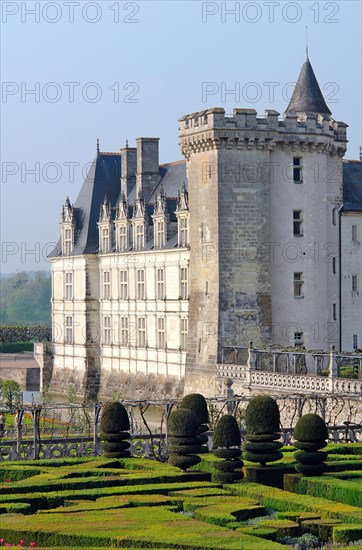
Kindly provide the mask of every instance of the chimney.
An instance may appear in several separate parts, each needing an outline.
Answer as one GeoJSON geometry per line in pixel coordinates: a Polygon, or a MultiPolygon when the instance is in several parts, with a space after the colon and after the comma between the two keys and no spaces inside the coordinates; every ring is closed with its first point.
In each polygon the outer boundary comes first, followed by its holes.
{"type": "Polygon", "coordinates": [[[142,137],[136,139],[137,145],[137,181],[136,196],[138,196],[140,190],[145,200],[146,202],[160,178],[159,173],[159,138],[148,138],[142,137]]]}
{"type": "Polygon", "coordinates": [[[129,194],[136,183],[137,161],[137,148],[129,148],[127,143],[125,147],[121,149],[121,190],[124,194],[127,199],[129,194]]]}

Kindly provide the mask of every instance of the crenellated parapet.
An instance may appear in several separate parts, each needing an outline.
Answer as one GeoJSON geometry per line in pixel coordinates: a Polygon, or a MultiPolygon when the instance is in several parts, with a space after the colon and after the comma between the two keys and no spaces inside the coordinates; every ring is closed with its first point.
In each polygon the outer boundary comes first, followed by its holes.
{"type": "Polygon", "coordinates": [[[346,132],[347,124],[333,120],[332,118],[326,119],[318,115],[307,115],[303,117],[295,115],[288,115],[280,119],[280,113],[274,110],[265,110],[265,117],[258,117],[255,109],[233,109],[233,116],[225,115],[225,108],[214,108],[182,116],[179,120],[180,140],[182,152],[187,159],[192,153],[223,148],[243,150],[274,150],[279,143],[286,149],[327,153],[332,156],[344,156],[347,141],[346,132]]]}

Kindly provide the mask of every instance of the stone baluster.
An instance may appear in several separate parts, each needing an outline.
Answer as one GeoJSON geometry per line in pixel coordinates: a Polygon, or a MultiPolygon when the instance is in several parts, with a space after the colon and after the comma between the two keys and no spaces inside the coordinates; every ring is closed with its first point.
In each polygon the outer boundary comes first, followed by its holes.
{"type": "MultiPolygon", "coordinates": [[[[335,346],[333,344],[330,346],[329,363],[329,377],[332,379],[338,377],[338,368],[337,363],[335,350],[335,346]]],[[[332,388],[331,389],[333,393],[334,389],[333,385],[332,384],[332,388]]]]}
{"type": "Polygon", "coordinates": [[[248,356],[246,372],[246,385],[250,388],[252,380],[252,373],[255,369],[255,362],[256,364],[255,355],[255,351],[253,347],[253,343],[251,340],[249,343],[248,352],[248,356]]]}

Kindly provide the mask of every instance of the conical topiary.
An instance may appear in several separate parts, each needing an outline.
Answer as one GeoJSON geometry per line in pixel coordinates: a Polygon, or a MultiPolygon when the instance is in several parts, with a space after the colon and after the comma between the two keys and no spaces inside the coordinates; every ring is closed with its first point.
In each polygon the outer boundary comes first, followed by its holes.
{"type": "Polygon", "coordinates": [[[242,479],[244,475],[241,469],[243,463],[240,457],[242,453],[240,447],[241,442],[240,433],[236,420],[232,415],[226,414],[219,419],[215,427],[213,434],[213,441],[214,455],[219,458],[224,459],[213,463],[217,471],[214,476],[214,479],[223,483],[231,483],[242,479]]]}
{"type": "Polygon", "coordinates": [[[201,458],[193,453],[200,453],[201,446],[199,442],[198,429],[198,421],[194,412],[188,409],[180,408],[170,414],[168,421],[168,447],[169,455],[168,462],[184,471],[185,471],[191,466],[200,462],[201,458]]]}
{"type": "Polygon", "coordinates": [[[269,396],[264,395],[260,395],[251,399],[245,411],[246,437],[246,441],[243,446],[243,458],[249,461],[259,463],[263,466],[268,462],[273,462],[282,459],[282,453],[278,450],[283,446],[282,443],[277,441],[280,437],[279,431],[280,427],[280,415],[278,406],[275,400],[269,396]]]}
{"type": "Polygon", "coordinates": [[[129,440],[130,438],[130,433],[126,430],[129,430],[130,426],[128,414],[124,406],[118,402],[113,402],[111,403],[106,403],[103,408],[100,424],[100,437],[104,456],[108,458],[122,458],[129,457],[130,453],[128,450],[130,446],[129,440]]]}
{"type": "Polygon", "coordinates": [[[301,450],[293,454],[297,461],[296,470],[306,476],[319,475],[323,474],[327,467],[324,463],[329,453],[318,451],[327,445],[328,431],[324,420],[317,414],[310,413],[302,416],[297,423],[293,435],[296,440],[294,446],[301,450]]]}
{"type": "Polygon", "coordinates": [[[209,415],[206,401],[203,395],[198,393],[193,393],[185,396],[181,402],[180,408],[186,408],[193,411],[196,415],[198,420],[199,426],[199,441],[202,446],[200,453],[205,453],[209,451],[207,444],[208,442],[208,438],[205,434],[208,430],[209,415]]]}

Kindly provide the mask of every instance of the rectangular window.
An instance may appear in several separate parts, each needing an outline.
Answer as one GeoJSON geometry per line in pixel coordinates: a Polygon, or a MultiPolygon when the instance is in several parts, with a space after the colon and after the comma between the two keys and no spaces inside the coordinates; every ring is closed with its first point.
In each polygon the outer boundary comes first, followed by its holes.
{"type": "Polygon", "coordinates": [[[304,273],[299,272],[295,272],[297,273],[294,273],[294,282],[293,280],[294,286],[294,297],[300,298],[304,296],[303,293],[303,286],[304,282],[302,278],[303,274],[304,273]]]}
{"type": "Polygon", "coordinates": [[[188,218],[186,217],[181,217],[179,220],[180,228],[179,241],[179,245],[182,246],[187,246],[188,244],[188,218]]]}
{"type": "Polygon", "coordinates": [[[294,157],[293,160],[293,182],[298,184],[301,183],[302,183],[302,173],[301,158],[297,157],[294,157]]]}
{"type": "Polygon", "coordinates": [[[159,248],[164,246],[165,242],[164,231],[164,222],[165,221],[161,220],[156,222],[156,233],[155,246],[159,248]]]}
{"type": "Polygon", "coordinates": [[[353,224],[352,227],[352,241],[358,241],[357,234],[357,225],[353,224]]]}
{"type": "Polygon", "coordinates": [[[141,300],[145,299],[145,273],[144,269],[137,269],[137,299],[141,300]]]}
{"type": "Polygon", "coordinates": [[[160,300],[164,300],[165,296],[164,283],[164,269],[162,268],[157,268],[156,272],[157,278],[157,299],[160,300]]]}
{"type": "Polygon", "coordinates": [[[182,350],[186,350],[187,343],[188,323],[188,319],[186,318],[181,318],[180,323],[180,346],[182,350]]]}
{"type": "Polygon", "coordinates": [[[119,250],[122,251],[127,250],[128,248],[128,243],[127,226],[124,225],[119,227],[119,250]]]}
{"type": "Polygon", "coordinates": [[[121,329],[120,338],[120,345],[123,346],[128,346],[129,342],[129,328],[128,317],[124,316],[123,315],[120,319],[120,331],[121,329]]]}
{"type": "Polygon", "coordinates": [[[104,271],[103,274],[103,297],[105,300],[109,300],[111,296],[111,288],[110,286],[111,282],[110,275],[111,277],[110,271],[104,271]]]}
{"type": "Polygon", "coordinates": [[[109,345],[111,344],[111,317],[109,316],[104,316],[103,332],[104,340],[104,344],[109,345]]]}
{"type": "Polygon", "coordinates": [[[136,246],[136,250],[141,250],[144,246],[144,226],[143,224],[140,224],[136,225],[136,237],[135,241],[136,246]]]}
{"type": "Polygon", "coordinates": [[[332,223],[335,227],[336,223],[337,208],[333,208],[332,211],[332,223]]]}
{"type": "Polygon", "coordinates": [[[336,274],[337,272],[337,261],[336,257],[333,257],[332,260],[332,270],[333,274],[336,274]]]}
{"type": "Polygon", "coordinates": [[[165,347],[165,317],[161,317],[157,319],[157,344],[158,348],[164,349],[165,347]]]}
{"type": "Polygon", "coordinates": [[[120,270],[119,275],[119,295],[121,300],[127,300],[128,298],[128,271],[126,270],[120,270]]]}
{"type": "Polygon", "coordinates": [[[333,303],[333,320],[336,321],[337,319],[337,308],[336,303],[333,303]]]}
{"type": "Polygon", "coordinates": [[[101,246],[102,252],[108,252],[110,247],[109,244],[109,229],[108,227],[106,228],[102,228],[102,241],[101,246]]]}
{"type": "Polygon", "coordinates": [[[72,300],[73,298],[73,273],[71,272],[66,272],[65,275],[65,299],[68,300],[72,300]]]}
{"type": "Polygon", "coordinates": [[[63,240],[63,253],[66,255],[70,255],[72,251],[73,247],[73,238],[72,240],[73,230],[70,228],[66,228],[64,229],[63,240]]]}
{"type": "Polygon", "coordinates": [[[358,336],[357,334],[353,334],[353,350],[357,350],[358,348],[358,336]]]}
{"type": "Polygon", "coordinates": [[[358,288],[357,275],[352,275],[352,292],[358,292],[358,288]]]}
{"type": "Polygon", "coordinates": [[[65,340],[66,344],[73,344],[73,317],[71,316],[66,316],[65,323],[66,332],[65,336],[66,336],[65,340]]]}
{"type": "Polygon", "coordinates": [[[300,210],[293,210],[293,235],[296,236],[303,236],[302,217],[302,211],[300,210]]]}
{"type": "Polygon", "coordinates": [[[295,332],[294,335],[294,343],[295,347],[297,347],[303,345],[303,332],[295,332]]]}
{"type": "Polygon", "coordinates": [[[181,299],[185,300],[188,299],[188,268],[181,268],[180,271],[180,295],[181,299]]]}
{"type": "Polygon", "coordinates": [[[138,346],[141,347],[145,347],[146,345],[146,321],[145,317],[138,317],[137,321],[138,339],[138,346]]]}

